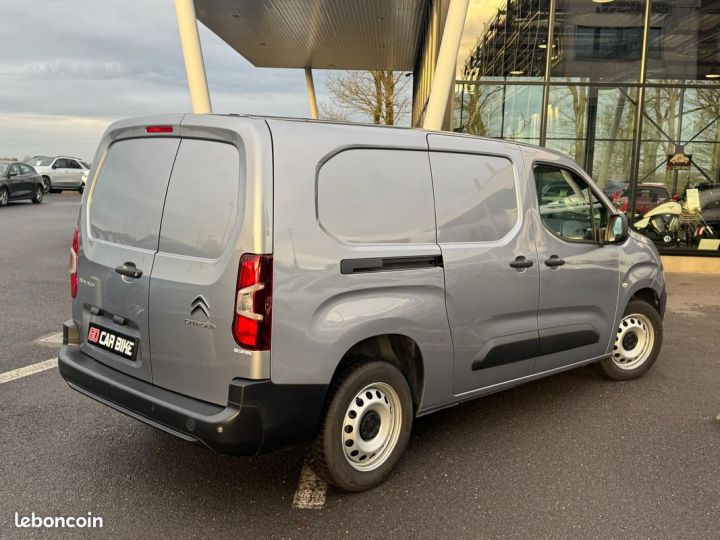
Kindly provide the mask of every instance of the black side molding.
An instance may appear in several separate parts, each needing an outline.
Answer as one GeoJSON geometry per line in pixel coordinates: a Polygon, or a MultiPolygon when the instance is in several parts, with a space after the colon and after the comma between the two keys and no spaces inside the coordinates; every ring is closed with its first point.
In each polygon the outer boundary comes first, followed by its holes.
{"type": "Polygon", "coordinates": [[[475,359],[471,367],[474,372],[480,370],[525,360],[536,357],[573,349],[597,343],[600,337],[596,329],[590,324],[585,323],[542,329],[537,332],[527,332],[516,335],[516,339],[510,342],[499,344],[490,349],[483,359],[475,359]]]}
{"type": "Polygon", "coordinates": [[[376,258],[369,258],[347,259],[341,260],[340,267],[342,274],[352,274],[415,269],[438,267],[443,267],[442,255],[429,255],[427,256],[407,256],[376,258]]]}
{"type": "Polygon", "coordinates": [[[599,334],[593,326],[589,324],[577,324],[565,326],[539,330],[539,355],[545,355],[572,349],[593,344],[598,342],[600,338],[599,334]]]}

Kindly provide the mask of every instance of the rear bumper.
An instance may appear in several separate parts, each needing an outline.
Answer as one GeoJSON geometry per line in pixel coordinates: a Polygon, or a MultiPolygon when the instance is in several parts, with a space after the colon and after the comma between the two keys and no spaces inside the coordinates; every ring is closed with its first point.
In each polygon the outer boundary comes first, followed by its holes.
{"type": "MultiPolygon", "coordinates": [[[[272,450],[279,447],[312,439],[317,431],[327,389],[327,385],[276,385],[269,381],[235,379],[229,384],[228,404],[224,407],[202,401],[158,387],[115,370],[84,354],[76,344],[68,343],[68,329],[64,328],[65,343],[59,352],[59,372],[72,389],[143,422],[190,442],[200,443],[219,453],[238,455],[249,455],[272,450]]],[[[66,325],[75,325],[70,321],[66,325]]]]}

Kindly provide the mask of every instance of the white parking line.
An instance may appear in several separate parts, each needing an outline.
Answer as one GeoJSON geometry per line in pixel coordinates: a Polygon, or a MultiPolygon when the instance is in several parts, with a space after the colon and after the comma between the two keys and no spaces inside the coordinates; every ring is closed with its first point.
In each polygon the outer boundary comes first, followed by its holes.
{"type": "Polygon", "coordinates": [[[63,332],[58,332],[37,339],[36,341],[43,344],[56,345],[62,345],[63,336],[63,332]]]}
{"type": "Polygon", "coordinates": [[[40,372],[57,367],[58,358],[52,358],[47,360],[0,374],[0,384],[6,383],[18,379],[40,372]]]}
{"type": "Polygon", "coordinates": [[[306,461],[303,466],[298,485],[293,501],[293,508],[302,509],[322,509],[326,501],[327,484],[318,477],[314,473],[306,461]]]}

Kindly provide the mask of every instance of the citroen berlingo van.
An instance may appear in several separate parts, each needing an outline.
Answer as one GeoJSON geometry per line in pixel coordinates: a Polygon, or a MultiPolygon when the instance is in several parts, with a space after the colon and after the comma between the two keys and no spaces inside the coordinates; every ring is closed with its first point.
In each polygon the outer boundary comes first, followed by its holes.
{"type": "Polygon", "coordinates": [[[166,432],[226,454],[254,454],[291,443],[311,442],[313,467],[321,477],[348,492],[375,486],[387,476],[405,450],[414,418],[478,397],[593,362],[604,376],[618,380],[634,379],[647,371],[659,355],[666,295],[661,261],[652,243],[629,229],[627,222],[577,164],[555,152],[512,142],[421,130],[248,116],[177,114],[116,122],[104,134],[91,170],[71,248],[72,319],[64,323],[64,344],[59,355],[60,374],[74,390],[166,432]]]}

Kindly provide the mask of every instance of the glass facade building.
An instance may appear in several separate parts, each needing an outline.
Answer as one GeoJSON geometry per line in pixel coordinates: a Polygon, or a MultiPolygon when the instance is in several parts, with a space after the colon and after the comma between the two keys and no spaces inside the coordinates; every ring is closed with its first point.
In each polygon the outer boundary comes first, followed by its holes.
{"type": "Polygon", "coordinates": [[[618,208],[627,214],[631,225],[654,240],[663,253],[720,255],[720,0],[471,0],[458,66],[453,125],[455,131],[538,144],[562,152],[583,166],[618,208]]]}

